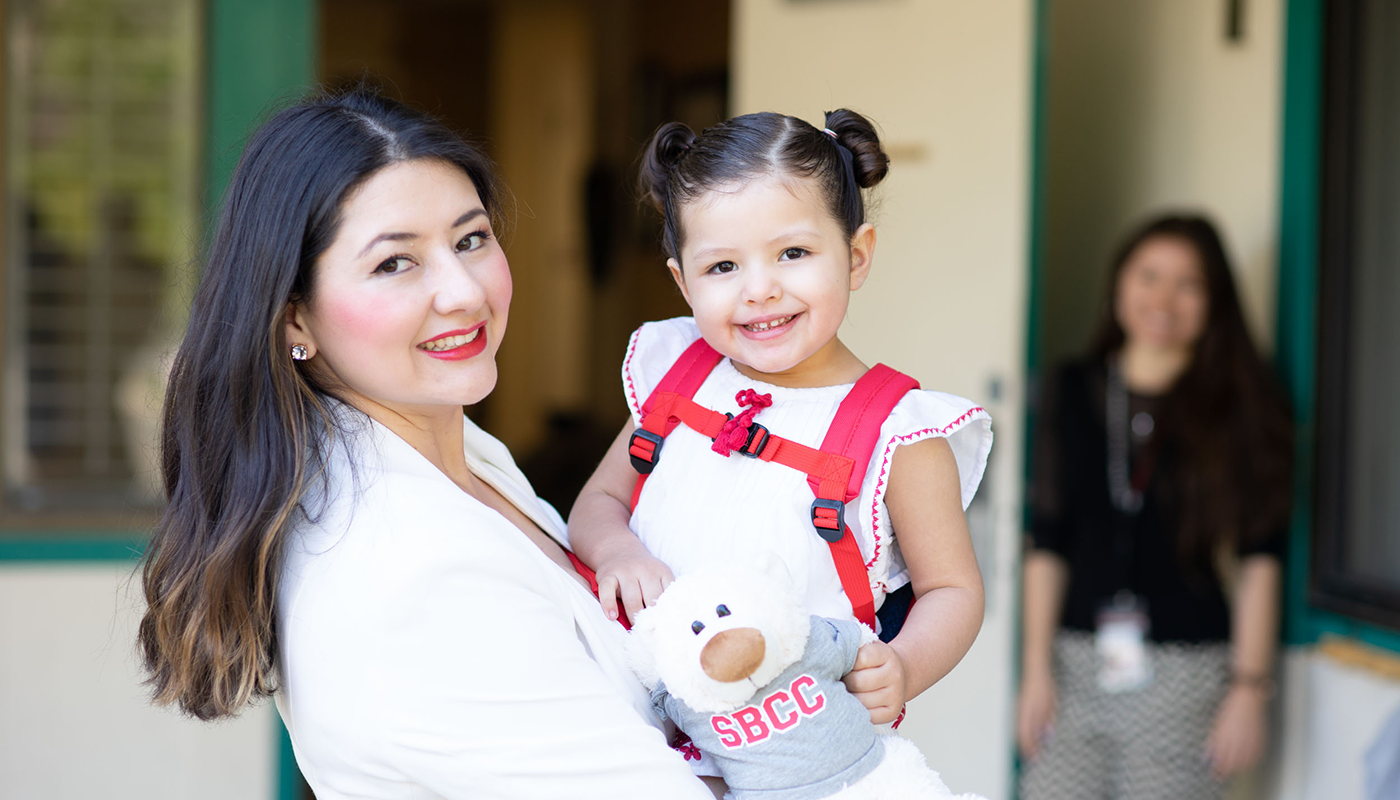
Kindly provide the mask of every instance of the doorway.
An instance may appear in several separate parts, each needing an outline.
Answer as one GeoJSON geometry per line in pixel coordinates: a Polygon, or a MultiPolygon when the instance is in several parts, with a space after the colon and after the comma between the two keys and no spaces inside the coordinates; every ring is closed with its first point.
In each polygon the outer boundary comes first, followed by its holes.
{"type": "Polygon", "coordinates": [[[502,0],[325,0],[320,4],[318,80],[331,89],[369,82],[390,96],[436,115],[486,149],[508,190],[503,238],[515,283],[509,334],[502,346],[497,390],[468,414],[512,449],[539,493],[565,513],[627,416],[618,377],[629,334],[645,321],[689,314],[664,266],[657,216],[639,206],[633,186],[638,155],[658,124],[677,119],[698,130],[725,119],[729,103],[729,2],[704,0],[681,5],[630,0],[559,0],[555,2],[506,2],[502,0]]]}

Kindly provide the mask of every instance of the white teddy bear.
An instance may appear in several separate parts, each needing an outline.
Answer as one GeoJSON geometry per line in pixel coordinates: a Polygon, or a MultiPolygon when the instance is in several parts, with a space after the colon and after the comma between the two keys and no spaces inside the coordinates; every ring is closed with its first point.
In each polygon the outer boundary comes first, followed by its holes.
{"type": "MultiPolygon", "coordinates": [[[[863,705],[846,690],[840,679],[853,667],[858,648],[876,636],[862,624],[807,615],[797,603],[781,564],[761,572],[686,575],[673,582],[654,605],[637,614],[630,642],[633,667],[650,690],[658,713],[675,722],[725,779],[734,800],[759,797],[786,800],[902,800],[953,797],[915,745],[889,730],[877,731],[863,705]]],[[[960,800],[982,800],[975,795],[959,795],[960,800]]]]}

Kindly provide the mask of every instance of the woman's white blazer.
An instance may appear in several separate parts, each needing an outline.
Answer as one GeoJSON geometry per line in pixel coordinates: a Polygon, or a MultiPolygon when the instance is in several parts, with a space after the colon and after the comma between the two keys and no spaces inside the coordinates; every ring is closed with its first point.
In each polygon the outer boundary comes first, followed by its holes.
{"type": "MultiPolygon", "coordinates": [[[[279,589],[278,623],[280,686],[275,702],[289,730],[298,764],[319,800],[386,797],[405,800],[487,798],[662,798],[708,800],[712,796],[665,741],[644,692],[625,664],[622,627],[604,617],[596,599],[500,514],[469,496],[396,434],[342,407],[336,415],[345,431],[332,438],[324,491],[314,488],[306,512],[286,543],[279,589]]],[[[468,466],[556,540],[566,544],[566,527],[556,511],[536,496],[504,445],[466,420],[465,441],[468,466]]]]}

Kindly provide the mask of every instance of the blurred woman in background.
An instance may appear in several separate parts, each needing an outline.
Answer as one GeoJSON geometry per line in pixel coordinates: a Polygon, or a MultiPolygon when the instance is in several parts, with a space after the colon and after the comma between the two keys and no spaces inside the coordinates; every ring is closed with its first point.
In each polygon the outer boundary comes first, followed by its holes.
{"type": "Polygon", "coordinates": [[[1148,222],[1125,241],[1112,265],[1100,328],[1086,359],[1060,367],[1043,388],[1031,490],[1032,518],[1024,567],[1023,666],[1016,734],[1024,758],[1021,798],[1208,798],[1222,795],[1225,779],[1256,764],[1266,745],[1266,707],[1273,692],[1281,565],[1288,515],[1293,430],[1285,403],[1249,336],[1221,240],[1211,223],[1200,217],[1166,216],[1148,222]]]}

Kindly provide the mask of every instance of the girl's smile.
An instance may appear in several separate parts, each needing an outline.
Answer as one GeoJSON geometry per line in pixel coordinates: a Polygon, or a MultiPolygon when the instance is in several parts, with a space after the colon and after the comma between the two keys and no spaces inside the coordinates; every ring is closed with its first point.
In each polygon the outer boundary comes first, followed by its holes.
{"type": "Polygon", "coordinates": [[[863,224],[847,242],[812,180],[764,176],[713,191],[681,208],[682,227],[687,237],[681,251],[682,266],[673,259],[667,262],[705,339],[744,373],[757,380],[782,385],[829,385],[853,381],[865,369],[836,338],[849,303],[849,293],[863,284],[871,263],[874,245],[874,228],[863,224]]]}
{"type": "Polygon", "coordinates": [[[800,314],[793,314],[784,316],[770,316],[764,319],[742,324],[740,326],[750,339],[761,340],[775,338],[785,333],[800,314]]]}

